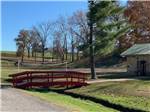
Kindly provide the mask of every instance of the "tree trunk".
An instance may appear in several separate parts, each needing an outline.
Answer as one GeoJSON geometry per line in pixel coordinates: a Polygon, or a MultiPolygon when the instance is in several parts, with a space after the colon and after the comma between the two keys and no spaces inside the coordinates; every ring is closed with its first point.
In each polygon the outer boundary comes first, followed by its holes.
{"type": "Polygon", "coordinates": [[[68,58],[68,53],[67,42],[67,38],[66,40],[66,61],[68,58]]]}
{"type": "Polygon", "coordinates": [[[77,56],[76,54],[77,58],[75,59],[79,60],[79,50],[77,48],[77,56]]]}
{"type": "Polygon", "coordinates": [[[36,51],[33,53],[35,53],[34,57],[35,55],[35,64],[36,62],[36,51]]]}
{"type": "Polygon", "coordinates": [[[24,54],[22,54],[21,60],[21,64],[23,62],[24,58],[24,54]]]}
{"type": "MultiPolygon", "coordinates": [[[[66,61],[68,58],[68,50],[66,46],[66,61]]],[[[67,45],[67,44],[66,43],[66,45],[67,45]]]]}
{"type": "Polygon", "coordinates": [[[91,21],[90,26],[90,37],[89,41],[90,47],[90,61],[91,75],[91,79],[96,79],[97,78],[96,75],[95,70],[95,66],[94,53],[93,39],[93,25],[91,21]]]}
{"type": "Polygon", "coordinates": [[[65,53],[62,53],[62,57],[60,53],[59,55],[61,60],[63,63],[65,58],[65,53]]]}
{"type": "Polygon", "coordinates": [[[34,51],[32,49],[32,54],[31,54],[33,58],[34,56],[34,51]]]}
{"type": "Polygon", "coordinates": [[[66,61],[68,57],[67,54],[68,56],[67,45],[67,39],[65,34],[64,43],[64,51],[65,49],[64,56],[65,56],[64,58],[66,61]]]}
{"type": "Polygon", "coordinates": [[[73,36],[72,38],[72,43],[71,41],[72,47],[72,51],[71,55],[72,53],[72,59],[71,57],[72,60],[70,61],[74,62],[74,45],[73,36]]]}
{"type": "Polygon", "coordinates": [[[61,52],[59,52],[60,59],[62,62],[63,63],[65,59],[65,51],[61,52]]]}
{"type": "Polygon", "coordinates": [[[53,44],[52,49],[52,61],[53,63],[54,55],[54,41],[53,39],[53,43],[52,46],[53,44]]]}
{"type": "Polygon", "coordinates": [[[44,53],[45,49],[44,51],[44,45],[42,48],[42,61],[44,64],[44,53]]]}
{"type": "Polygon", "coordinates": [[[24,47],[23,50],[21,58],[21,64],[24,60],[24,47]]]}
{"type": "Polygon", "coordinates": [[[30,48],[28,48],[28,58],[30,58],[30,48]]]}
{"type": "Polygon", "coordinates": [[[52,63],[53,61],[54,53],[54,49],[52,52],[52,63]]]}

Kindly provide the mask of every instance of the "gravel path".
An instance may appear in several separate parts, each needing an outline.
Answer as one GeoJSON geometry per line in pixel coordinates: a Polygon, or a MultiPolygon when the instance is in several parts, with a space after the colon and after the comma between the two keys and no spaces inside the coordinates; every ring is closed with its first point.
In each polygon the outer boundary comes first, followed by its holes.
{"type": "Polygon", "coordinates": [[[108,82],[112,82],[116,81],[117,82],[125,81],[136,80],[134,79],[130,79],[125,78],[121,79],[103,79],[91,80],[85,81],[89,84],[95,83],[108,82]]]}
{"type": "Polygon", "coordinates": [[[21,91],[14,88],[2,88],[0,89],[1,95],[0,100],[2,101],[1,104],[2,108],[1,106],[0,110],[1,108],[0,112],[66,112],[67,110],[65,108],[57,106],[57,105],[44,101],[38,98],[27,94],[28,93],[21,92],[21,91]]]}

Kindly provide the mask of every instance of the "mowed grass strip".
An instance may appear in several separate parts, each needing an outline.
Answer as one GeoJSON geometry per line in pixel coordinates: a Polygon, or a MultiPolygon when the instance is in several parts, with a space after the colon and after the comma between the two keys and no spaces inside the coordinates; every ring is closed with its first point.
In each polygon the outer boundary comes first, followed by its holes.
{"type": "Polygon", "coordinates": [[[108,108],[99,104],[93,102],[88,100],[82,100],[77,98],[73,98],[70,96],[60,94],[53,92],[43,92],[35,91],[31,90],[33,91],[25,91],[25,92],[37,97],[41,98],[42,99],[55,104],[58,105],[68,108],[68,109],[72,111],[69,112],[117,112],[119,111],[109,108],[108,108]]]}
{"type": "MultiPolygon", "coordinates": [[[[76,89],[69,90],[78,94],[83,94],[98,98],[106,100],[112,103],[122,105],[122,106],[132,108],[139,109],[147,111],[150,111],[150,80],[146,80],[136,80],[121,82],[107,82],[92,84],[88,86],[76,89]]],[[[10,74],[17,73],[18,71],[17,67],[14,67],[14,62],[2,61],[1,74],[1,82],[7,82],[8,76],[10,74]]],[[[19,72],[20,71],[23,71],[28,70],[30,69],[20,68],[19,72]]],[[[31,70],[33,70],[32,68],[31,70]]]]}
{"type": "Polygon", "coordinates": [[[14,67],[15,68],[3,67],[1,69],[1,83],[10,83],[8,80],[12,78],[8,76],[11,74],[12,74],[24,71],[31,70],[29,69],[19,69],[18,71],[18,69],[14,67]]]}
{"type": "MultiPolygon", "coordinates": [[[[19,58],[16,56],[16,52],[14,51],[1,51],[1,57],[6,57],[19,58]]],[[[56,58],[56,54],[52,54],[50,51],[45,51],[44,58],[45,56],[45,60],[47,60],[52,59],[53,55],[54,55],[54,58],[56,58]]],[[[30,54],[30,58],[28,58],[28,54],[26,51],[24,54],[24,59],[27,60],[33,60],[35,59],[34,55],[33,58],[31,52],[30,54]]],[[[41,52],[37,52],[36,55],[36,57],[38,61],[42,61],[42,53],[41,52]]],[[[67,60],[70,61],[71,59],[71,53],[69,53],[67,54],[68,58],[67,60]]],[[[75,53],[74,57],[76,60],[77,56],[76,58],[76,53],[75,53]]],[[[66,57],[66,54],[64,54],[64,57],[66,57]]],[[[79,55],[80,57],[80,54],[79,55]]]]}
{"type": "MultiPolygon", "coordinates": [[[[56,64],[51,65],[51,67],[48,65],[43,64],[36,67],[34,65],[27,67],[29,66],[24,67],[20,66],[18,70],[18,67],[14,65],[15,62],[8,61],[2,60],[1,61],[1,73],[0,77],[1,75],[0,79],[1,77],[1,82],[4,83],[9,83],[8,79],[12,78],[8,76],[11,74],[14,74],[20,72],[26,71],[39,70],[37,71],[42,70],[54,70],[53,67],[53,66],[57,66],[57,64],[56,64]]],[[[59,66],[63,66],[66,64],[61,63],[63,64],[58,64],[59,66]]]]}
{"type": "Polygon", "coordinates": [[[69,90],[70,91],[78,94],[91,96],[94,97],[105,100],[111,103],[116,104],[122,105],[122,106],[130,108],[143,110],[146,111],[150,111],[150,81],[138,80],[132,80],[134,81],[116,82],[107,82],[92,84],[88,86],[75,89],[69,90]]]}
{"type": "Polygon", "coordinates": [[[9,79],[10,79],[9,75],[12,74],[24,71],[31,70],[33,69],[31,69],[21,68],[21,66],[18,70],[18,67],[14,66],[14,62],[7,61],[1,60],[1,83],[9,83],[8,80],[9,79]]]}

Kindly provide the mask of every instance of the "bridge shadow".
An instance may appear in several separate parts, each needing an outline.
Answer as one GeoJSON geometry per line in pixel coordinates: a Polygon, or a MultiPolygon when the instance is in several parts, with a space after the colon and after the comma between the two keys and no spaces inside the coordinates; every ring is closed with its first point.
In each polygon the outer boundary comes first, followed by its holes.
{"type": "Polygon", "coordinates": [[[0,84],[0,89],[3,89],[12,88],[12,85],[8,83],[9,84],[0,84]]]}
{"type": "Polygon", "coordinates": [[[64,92],[68,90],[79,88],[82,86],[78,86],[66,87],[56,86],[58,87],[48,88],[37,88],[27,89],[25,90],[38,92],[44,93],[53,92],[60,92],[60,93],[64,92]]]}

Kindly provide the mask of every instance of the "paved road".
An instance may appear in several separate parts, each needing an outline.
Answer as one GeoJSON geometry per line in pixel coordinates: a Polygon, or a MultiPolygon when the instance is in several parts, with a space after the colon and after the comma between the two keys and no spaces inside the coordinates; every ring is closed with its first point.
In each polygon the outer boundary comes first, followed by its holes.
{"type": "Polygon", "coordinates": [[[3,88],[0,89],[1,95],[0,100],[2,104],[1,103],[2,108],[1,106],[0,110],[1,108],[0,112],[67,112],[67,109],[66,109],[62,107],[57,106],[48,102],[46,102],[36,97],[29,95],[14,88],[12,88],[8,87],[10,88],[5,88],[1,89],[3,88]]]}

